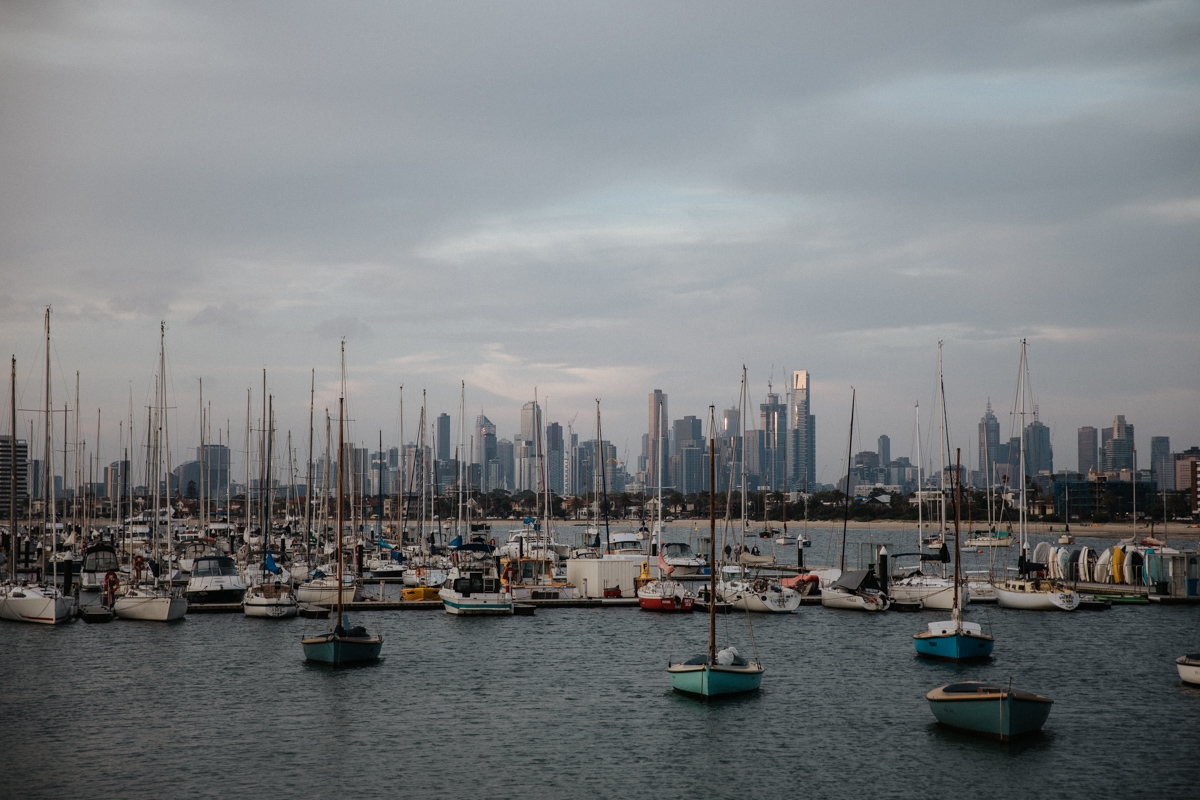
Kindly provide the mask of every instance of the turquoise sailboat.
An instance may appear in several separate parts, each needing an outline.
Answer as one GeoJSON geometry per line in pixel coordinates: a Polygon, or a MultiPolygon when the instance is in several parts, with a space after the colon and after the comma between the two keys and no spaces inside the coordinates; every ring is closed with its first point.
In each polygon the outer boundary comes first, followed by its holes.
{"type": "Polygon", "coordinates": [[[914,634],[914,644],[918,655],[926,658],[957,663],[984,660],[991,656],[994,645],[993,637],[983,633],[980,624],[963,621],[962,616],[964,598],[960,568],[961,557],[959,531],[960,525],[961,481],[959,477],[961,450],[956,453],[955,498],[954,577],[954,600],[950,620],[929,623],[926,629],[914,634]]]}
{"type": "MultiPolygon", "coordinates": [[[[336,593],[336,614],[333,620],[333,626],[328,632],[301,639],[306,660],[333,666],[344,666],[374,661],[379,658],[382,646],[382,636],[369,636],[363,626],[344,627],[343,591],[336,593]]],[[[339,437],[337,465],[338,472],[337,483],[337,575],[344,575],[342,538],[344,495],[344,466],[347,460],[345,456],[344,428],[345,361],[343,341],[342,346],[342,392],[339,398],[339,437]]]]}
{"type": "MultiPolygon", "coordinates": [[[[710,492],[710,550],[709,557],[710,571],[709,604],[709,639],[707,652],[686,661],[668,666],[673,690],[678,693],[704,700],[756,691],[760,688],[764,669],[761,663],[744,658],[732,647],[716,650],[715,602],[717,577],[715,543],[715,492],[710,492]]],[[[715,487],[715,408],[710,405],[710,489],[715,487]]]]}

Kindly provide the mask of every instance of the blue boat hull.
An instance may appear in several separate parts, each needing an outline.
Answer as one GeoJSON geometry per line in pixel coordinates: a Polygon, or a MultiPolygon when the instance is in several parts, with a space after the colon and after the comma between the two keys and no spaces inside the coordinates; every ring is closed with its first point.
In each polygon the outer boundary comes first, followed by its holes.
{"type": "Polygon", "coordinates": [[[1051,710],[1053,702],[1050,698],[1022,691],[971,682],[965,682],[931,690],[926,696],[932,712],[940,723],[962,730],[1006,741],[1041,729],[1051,710]]]}
{"type": "Polygon", "coordinates": [[[379,659],[382,646],[382,637],[349,638],[328,634],[301,640],[306,660],[336,666],[340,666],[371,661],[379,659]]]}
{"type": "Polygon", "coordinates": [[[755,663],[745,667],[714,667],[706,665],[675,665],[669,668],[673,690],[679,693],[703,699],[733,695],[756,691],[760,688],[764,669],[755,663]]]}
{"type": "Polygon", "coordinates": [[[941,636],[917,634],[914,638],[914,644],[917,652],[920,656],[931,659],[954,662],[984,660],[992,656],[995,641],[990,637],[981,637],[960,633],[941,636]]]}

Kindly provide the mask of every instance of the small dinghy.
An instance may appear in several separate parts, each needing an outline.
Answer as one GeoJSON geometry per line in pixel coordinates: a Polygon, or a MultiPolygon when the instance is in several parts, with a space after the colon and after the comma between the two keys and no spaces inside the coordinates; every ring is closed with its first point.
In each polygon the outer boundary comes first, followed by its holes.
{"type": "Polygon", "coordinates": [[[937,687],[926,694],[926,698],[934,715],[942,724],[973,733],[1005,741],[1040,730],[1048,717],[1053,703],[1051,698],[1033,693],[978,681],[965,681],[937,687]]]}

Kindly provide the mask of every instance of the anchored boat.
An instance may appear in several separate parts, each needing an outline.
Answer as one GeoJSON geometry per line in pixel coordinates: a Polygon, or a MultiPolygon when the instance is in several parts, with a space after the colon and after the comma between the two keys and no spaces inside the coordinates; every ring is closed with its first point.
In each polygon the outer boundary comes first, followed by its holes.
{"type": "Polygon", "coordinates": [[[926,698],[935,717],[944,725],[1005,741],[1040,730],[1048,717],[1053,703],[1052,698],[1021,690],[977,681],[964,681],[938,687],[928,692],[926,698]]]}

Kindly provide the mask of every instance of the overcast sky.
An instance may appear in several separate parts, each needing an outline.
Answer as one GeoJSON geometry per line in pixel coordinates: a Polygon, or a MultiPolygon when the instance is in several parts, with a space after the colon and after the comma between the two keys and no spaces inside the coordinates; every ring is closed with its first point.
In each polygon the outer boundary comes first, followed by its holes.
{"type": "Polygon", "coordinates": [[[990,397],[1007,437],[1022,336],[1028,339],[1032,392],[1052,433],[1056,468],[1076,468],[1076,428],[1127,415],[1147,467],[1150,435],[1169,435],[1175,451],[1200,443],[1200,6],[1194,2],[812,3],[289,3],[3,3],[0,17],[0,340],[18,359],[18,408],[41,405],[43,309],[53,305],[54,402],[73,404],[76,370],[89,450],[101,408],[103,458],[116,458],[117,422],[151,398],[160,320],[164,320],[178,444],[198,440],[198,378],[217,421],[243,440],[247,387],[257,409],[264,366],[281,428],[306,439],[310,370],[316,369],[318,410],[336,407],[339,340],[345,336],[355,439],[397,441],[399,386],[404,385],[406,438],[411,439],[423,388],[433,413],[458,414],[460,381],[465,381],[469,419],[483,409],[506,438],[519,431],[519,407],[537,391],[554,419],[590,437],[599,396],[606,434],[631,461],[639,454],[651,389],[667,391],[672,419],[734,404],[744,363],[755,405],[795,369],[811,370],[821,482],[843,470],[851,386],[858,388],[858,451],[890,434],[893,456],[914,455],[913,405],[934,406],[938,340],[942,338],[952,441],[973,464],[976,426],[990,397]]]}

